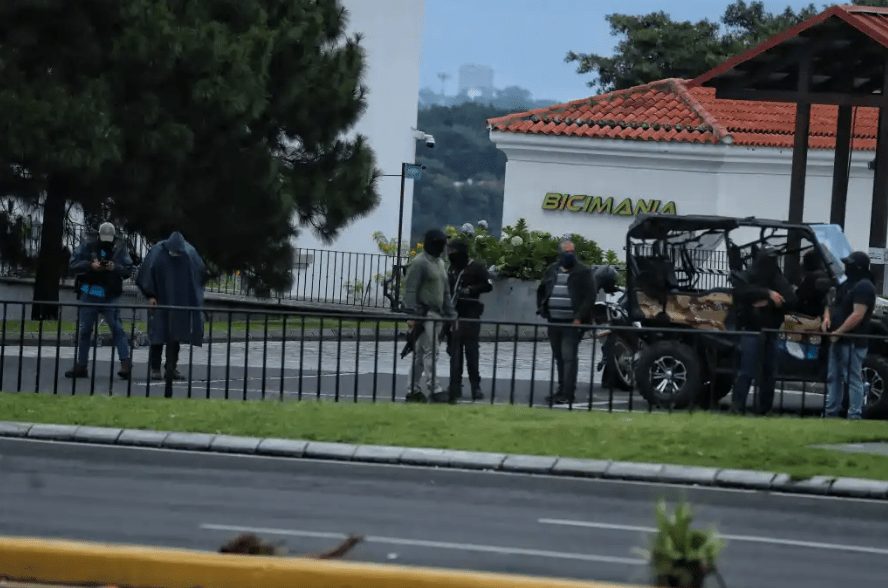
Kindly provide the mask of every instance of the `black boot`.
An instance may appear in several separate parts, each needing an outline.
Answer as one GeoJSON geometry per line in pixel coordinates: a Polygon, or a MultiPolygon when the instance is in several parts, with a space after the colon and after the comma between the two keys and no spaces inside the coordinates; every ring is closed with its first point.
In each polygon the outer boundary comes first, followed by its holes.
{"type": "Polygon", "coordinates": [[[456,399],[452,397],[449,392],[440,392],[432,394],[431,399],[431,403],[447,403],[454,404],[456,403],[456,399]]]}
{"type": "Polygon", "coordinates": [[[75,364],[74,369],[65,372],[65,378],[87,378],[89,374],[87,366],[83,365],[75,364]]]}
{"type": "Polygon", "coordinates": [[[478,384],[472,387],[472,401],[479,401],[484,400],[485,397],[478,384]]]}

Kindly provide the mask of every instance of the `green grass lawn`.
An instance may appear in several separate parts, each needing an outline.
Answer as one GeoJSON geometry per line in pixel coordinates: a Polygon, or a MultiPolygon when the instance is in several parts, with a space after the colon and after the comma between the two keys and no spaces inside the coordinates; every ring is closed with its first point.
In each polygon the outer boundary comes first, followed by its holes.
{"type": "Polygon", "coordinates": [[[888,457],[813,449],[811,445],[888,440],[888,424],[882,422],[779,418],[747,418],[705,413],[648,414],[584,412],[476,405],[337,404],[309,402],[291,403],[84,397],[59,397],[17,394],[0,395],[0,420],[119,427],[312,440],[561,456],[777,471],[803,479],[814,475],[845,476],[888,480],[888,457]]]}
{"type": "MultiPolygon", "coordinates": [[[[341,328],[346,329],[375,329],[377,321],[359,321],[342,319],[341,328]]],[[[4,331],[8,337],[22,334],[22,321],[14,320],[7,320],[4,327],[0,322],[0,333],[4,331]]],[[[263,333],[265,328],[265,316],[258,315],[250,319],[249,330],[255,333],[263,333]]],[[[59,321],[43,321],[43,333],[48,336],[59,333],[59,321]]],[[[303,325],[302,317],[296,316],[287,318],[286,327],[288,331],[302,329],[303,325]]],[[[212,321],[212,328],[214,333],[226,333],[228,329],[228,321],[225,319],[212,321]]],[[[37,321],[24,321],[24,330],[26,334],[39,333],[41,323],[37,321]]],[[[304,321],[304,329],[319,329],[322,325],[321,319],[314,317],[306,317],[304,321]]],[[[268,319],[268,331],[281,330],[284,326],[283,319],[277,317],[268,319]]],[[[247,330],[247,320],[232,320],[230,329],[234,332],[247,330]]],[[[340,328],[340,319],[324,318],[323,323],[323,329],[335,329],[340,328]]],[[[72,333],[76,331],[76,324],[72,321],[61,321],[61,333],[72,333]]],[[[148,328],[145,321],[135,321],[135,332],[143,332],[148,328]]],[[[392,329],[397,324],[393,321],[384,321],[379,323],[381,330],[392,329]]],[[[126,333],[132,332],[133,321],[123,320],[126,333]]],[[[205,333],[209,333],[210,324],[205,322],[205,333]]],[[[100,333],[107,331],[107,327],[100,327],[100,333]]],[[[400,328],[406,328],[406,323],[401,323],[400,328]]]]}

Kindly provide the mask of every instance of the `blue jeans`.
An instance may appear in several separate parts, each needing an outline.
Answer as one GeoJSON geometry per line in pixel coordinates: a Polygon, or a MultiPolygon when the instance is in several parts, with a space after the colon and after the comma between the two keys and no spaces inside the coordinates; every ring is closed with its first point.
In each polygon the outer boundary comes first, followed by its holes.
{"type": "Polygon", "coordinates": [[[80,317],[77,364],[84,367],[88,364],[89,350],[96,322],[99,314],[103,316],[111,329],[113,340],[118,352],[121,363],[130,363],[130,346],[122,322],[119,309],[115,305],[116,299],[108,300],[90,295],[84,295],[81,300],[84,304],[99,304],[103,306],[84,306],[79,309],[80,317]]]}
{"type": "Polygon", "coordinates": [[[865,397],[865,389],[862,373],[862,366],[867,353],[867,346],[856,347],[853,341],[840,341],[831,344],[829,355],[827,387],[827,397],[825,411],[827,417],[837,417],[841,410],[847,384],[849,399],[848,419],[861,419],[865,397]]]}
{"type": "Polygon", "coordinates": [[[750,332],[741,336],[740,347],[740,364],[732,395],[732,402],[741,412],[745,410],[749,390],[752,380],[757,380],[759,392],[756,398],[755,409],[758,414],[766,414],[773,406],[776,378],[776,361],[777,353],[776,338],[774,334],[769,333],[763,334],[750,332]],[[761,338],[764,344],[760,346],[761,338]]]}

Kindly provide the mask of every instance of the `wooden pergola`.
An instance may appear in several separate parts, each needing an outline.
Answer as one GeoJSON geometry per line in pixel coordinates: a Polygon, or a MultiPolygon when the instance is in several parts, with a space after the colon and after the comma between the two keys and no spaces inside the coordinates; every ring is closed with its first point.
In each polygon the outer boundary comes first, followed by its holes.
{"type": "Polygon", "coordinates": [[[788,221],[803,222],[811,108],[812,104],[836,105],[838,109],[830,222],[844,227],[849,175],[849,160],[852,147],[852,119],[854,106],[879,108],[875,174],[873,188],[869,244],[878,291],[883,291],[884,275],[884,252],[888,235],[888,116],[885,109],[888,105],[888,8],[837,6],[811,18],[726,62],[691,82],[690,86],[715,87],[717,98],[743,100],[796,103],[796,115],[788,221]]]}

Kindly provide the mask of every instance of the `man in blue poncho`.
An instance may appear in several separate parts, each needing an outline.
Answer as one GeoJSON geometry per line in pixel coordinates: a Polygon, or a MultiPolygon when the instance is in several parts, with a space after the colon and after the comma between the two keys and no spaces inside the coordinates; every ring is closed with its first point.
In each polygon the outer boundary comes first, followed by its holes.
{"type": "MultiPolygon", "coordinates": [[[[194,247],[186,241],[180,232],[176,231],[167,239],[159,242],[150,249],[139,270],[136,284],[152,306],[170,306],[194,309],[202,306],[207,275],[206,266],[194,247]]],[[[174,379],[182,379],[181,374],[176,370],[181,342],[202,347],[203,337],[203,313],[199,310],[180,310],[154,309],[149,314],[148,334],[150,343],[149,362],[152,379],[161,379],[160,365],[163,346],[167,346],[165,371],[174,379]]]]}
{"type": "Polygon", "coordinates": [[[113,224],[106,222],[99,227],[98,235],[85,241],[74,251],[70,263],[71,270],[77,275],[78,298],[85,304],[79,311],[79,344],[74,368],[64,373],[67,378],[88,378],[88,365],[89,349],[98,315],[102,314],[111,330],[114,343],[119,353],[121,368],[117,375],[124,379],[129,379],[131,371],[131,360],[130,347],[116,303],[123,291],[123,281],[131,275],[133,265],[124,240],[117,235],[113,224]]]}

